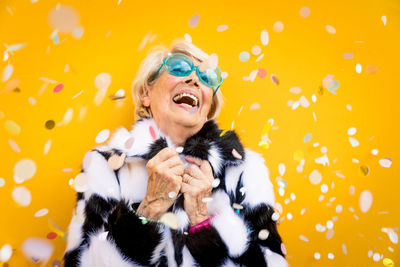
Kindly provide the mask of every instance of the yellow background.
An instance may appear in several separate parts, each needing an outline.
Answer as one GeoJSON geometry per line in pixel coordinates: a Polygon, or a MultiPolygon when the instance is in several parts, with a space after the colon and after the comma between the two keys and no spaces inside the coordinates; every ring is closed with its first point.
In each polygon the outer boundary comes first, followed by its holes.
{"type": "MultiPolygon", "coordinates": [[[[232,124],[247,147],[262,153],[270,170],[277,200],[283,207],[279,230],[287,249],[287,257],[291,266],[383,266],[382,260],[375,262],[367,253],[371,250],[400,264],[399,245],[393,244],[381,229],[385,227],[398,229],[400,222],[398,162],[399,154],[398,130],[400,111],[398,100],[399,92],[400,2],[396,0],[374,1],[206,1],[139,1],[125,0],[101,1],[53,1],[3,0],[0,4],[0,52],[4,52],[6,45],[26,43],[25,47],[12,53],[7,61],[0,60],[1,76],[7,63],[13,65],[14,71],[8,81],[0,83],[0,175],[6,182],[0,189],[0,246],[10,244],[14,250],[8,266],[36,266],[23,258],[20,245],[28,237],[45,237],[53,229],[49,227],[49,218],[66,232],[75,202],[75,190],[67,183],[78,173],[85,152],[95,146],[95,136],[103,129],[115,130],[119,126],[131,127],[133,120],[133,107],[130,95],[130,84],[147,49],[155,44],[170,44],[173,39],[189,34],[195,44],[208,53],[218,54],[220,68],[229,75],[220,88],[227,100],[218,120],[221,128],[230,129],[232,124]],[[49,23],[49,14],[58,4],[72,6],[78,14],[84,32],[80,40],[67,33],[59,33],[60,43],[56,45],[50,37],[54,30],[49,23]],[[22,183],[32,193],[32,203],[27,207],[19,207],[10,195],[16,184],[13,178],[14,165],[23,157],[34,160],[38,169],[33,178],[22,183]],[[95,76],[105,71],[113,77],[102,105],[96,106],[93,101],[97,91],[94,85],[95,76]],[[370,190],[374,197],[369,212],[362,213],[358,204],[362,190],[370,190]],[[271,142],[269,150],[258,146],[263,128],[272,117],[275,127],[267,133],[271,142]],[[323,78],[329,74],[341,83],[335,95],[325,89],[320,93],[323,78]],[[324,225],[335,216],[339,219],[334,224],[334,236],[330,239],[316,229],[317,222],[324,225]],[[58,125],[69,108],[73,108],[73,119],[66,125],[59,125],[49,131],[44,123],[52,118],[58,125]],[[285,163],[286,172],[281,178],[288,182],[283,197],[278,194],[279,163],[285,163]],[[268,73],[266,78],[256,77],[253,82],[242,79],[258,68],[264,68],[268,73]],[[293,109],[286,104],[290,100],[297,101],[303,94],[311,106],[293,109]],[[18,135],[9,134],[4,125],[7,120],[14,120],[22,129],[18,135]],[[295,171],[298,164],[293,155],[298,149],[304,153],[305,164],[303,172],[295,171]],[[328,149],[329,167],[318,164],[313,160],[323,155],[320,150],[323,145],[328,149]],[[353,126],[358,130],[354,136],[361,144],[357,147],[351,147],[346,131],[353,126]],[[5,92],[6,84],[14,78],[20,79],[19,92],[5,92]],[[311,184],[308,177],[315,168],[323,175],[320,185],[311,184]],[[123,88],[127,96],[125,100],[113,101],[108,96],[123,88]],[[260,45],[265,56],[259,61],[250,51],[254,45],[260,45]],[[390,168],[381,167],[377,161],[388,156],[394,161],[390,168]],[[38,95],[43,83],[41,76],[58,82],[48,85],[43,94],[38,95]],[[269,44],[261,45],[260,34],[264,28],[269,34],[269,44]],[[195,14],[201,15],[197,27],[189,27],[189,20],[195,14]],[[285,24],[282,32],[275,32],[272,27],[277,20],[285,24]],[[312,11],[307,18],[300,17],[301,7],[307,7],[312,11]],[[251,53],[247,62],[239,61],[239,54],[244,51],[251,53]],[[37,218],[33,215],[42,208],[50,209],[47,215],[37,218]],[[359,168],[367,164],[371,170],[368,176],[362,175],[359,168]],[[366,73],[366,65],[377,66],[378,72],[371,74],[366,73]],[[47,156],[43,152],[45,144],[49,139],[53,142],[47,156]],[[65,85],[62,91],[54,94],[53,89],[59,82],[65,85]],[[295,85],[303,89],[299,95],[288,92],[295,85]],[[21,152],[14,151],[9,144],[10,139],[17,143],[21,152]],[[151,37],[142,50],[138,48],[148,33],[151,37]],[[227,31],[217,32],[217,25],[229,25],[227,31]],[[328,192],[323,194],[320,189],[321,183],[329,186],[328,192]],[[336,34],[328,33],[326,24],[336,28],[336,34]],[[353,53],[354,59],[344,59],[343,53],[353,53]],[[279,79],[279,86],[271,81],[271,73],[279,79]],[[362,73],[356,73],[356,63],[362,64],[362,73]],[[312,134],[310,142],[302,141],[308,132],[312,134]],[[341,213],[334,211],[338,203],[344,207],[341,213]],[[260,103],[260,109],[250,110],[250,105],[260,103]],[[79,119],[79,113],[87,107],[87,114],[79,119]],[[297,198],[284,204],[293,192],[297,198]],[[314,259],[315,251],[321,254],[321,260],[314,259]],[[371,155],[371,149],[379,149],[378,155],[371,155]],[[349,193],[350,185],[355,187],[355,195],[349,193]],[[28,103],[31,96],[37,101],[35,105],[28,103]],[[286,218],[289,211],[294,216],[291,221],[286,218]],[[316,104],[310,100],[313,94],[317,96],[316,104]],[[386,27],[381,19],[382,15],[387,17],[386,27]],[[347,246],[347,256],[342,249],[342,243],[347,246]],[[334,253],[334,260],[328,259],[328,253],[334,253]],[[63,168],[72,168],[72,172],[62,172],[63,168]],[[346,177],[341,178],[336,175],[337,170],[346,177]],[[301,240],[300,235],[307,237],[308,242],[301,240]],[[318,200],[320,195],[326,195],[323,201],[318,200]],[[351,105],[351,112],[345,105],[351,105]],[[358,164],[351,161],[358,158],[358,164]]],[[[60,236],[50,241],[56,247],[49,264],[54,260],[61,260],[66,243],[60,236]]]]}

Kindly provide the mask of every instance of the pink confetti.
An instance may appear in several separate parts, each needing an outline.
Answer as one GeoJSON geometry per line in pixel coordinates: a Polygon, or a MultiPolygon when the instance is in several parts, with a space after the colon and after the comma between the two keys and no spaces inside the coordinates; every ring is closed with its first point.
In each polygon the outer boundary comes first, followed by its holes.
{"type": "Polygon", "coordinates": [[[154,141],[155,139],[156,141],[156,134],[154,129],[153,126],[149,126],[149,130],[151,135],[154,141]]]}
{"type": "Polygon", "coordinates": [[[267,75],[267,71],[263,68],[259,68],[261,69],[258,69],[257,75],[261,78],[265,78],[267,75]]]}
{"type": "Polygon", "coordinates": [[[242,159],[242,156],[238,153],[236,149],[234,149],[232,150],[232,154],[235,158],[239,159],[242,159]]]}
{"type": "Polygon", "coordinates": [[[130,137],[125,143],[125,148],[127,149],[131,149],[131,146],[132,148],[134,142],[134,138],[132,137],[130,137]]]}
{"type": "Polygon", "coordinates": [[[60,92],[63,88],[65,86],[62,84],[58,84],[53,90],[54,93],[60,92]]]}
{"type": "Polygon", "coordinates": [[[281,250],[284,255],[286,255],[287,254],[286,247],[283,242],[282,244],[281,242],[281,250]]]}

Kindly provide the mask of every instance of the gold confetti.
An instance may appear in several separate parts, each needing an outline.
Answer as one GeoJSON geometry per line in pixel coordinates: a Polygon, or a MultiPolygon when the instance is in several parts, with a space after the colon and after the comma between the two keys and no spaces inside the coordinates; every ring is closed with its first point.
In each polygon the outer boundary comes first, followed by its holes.
{"type": "Polygon", "coordinates": [[[392,260],[388,258],[384,258],[383,261],[383,265],[386,267],[393,267],[395,266],[393,261],[392,260]]]}
{"type": "Polygon", "coordinates": [[[366,165],[362,165],[360,168],[361,174],[365,176],[369,176],[368,175],[370,171],[369,167],[366,165]]]}
{"type": "Polygon", "coordinates": [[[220,137],[221,137],[229,130],[223,130],[220,135],[220,137]]]}
{"type": "Polygon", "coordinates": [[[12,135],[19,135],[21,131],[21,127],[15,122],[11,120],[7,120],[6,122],[5,120],[4,126],[7,132],[11,134],[12,135]]]}

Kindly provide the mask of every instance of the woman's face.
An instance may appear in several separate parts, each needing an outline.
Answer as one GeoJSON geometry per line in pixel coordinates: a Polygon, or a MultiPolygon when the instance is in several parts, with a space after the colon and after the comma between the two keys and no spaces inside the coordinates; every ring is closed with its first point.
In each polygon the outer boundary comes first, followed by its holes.
{"type": "MultiPolygon", "coordinates": [[[[183,77],[177,77],[170,74],[163,67],[161,73],[149,90],[148,95],[142,97],[142,104],[151,109],[153,116],[157,124],[162,128],[178,124],[188,128],[198,128],[204,124],[207,120],[207,116],[210,110],[212,101],[213,89],[200,82],[195,70],[189,76],[183,77]]],[[[199,61],[191,57],[195,66],[200,65],[199,61]]]]}

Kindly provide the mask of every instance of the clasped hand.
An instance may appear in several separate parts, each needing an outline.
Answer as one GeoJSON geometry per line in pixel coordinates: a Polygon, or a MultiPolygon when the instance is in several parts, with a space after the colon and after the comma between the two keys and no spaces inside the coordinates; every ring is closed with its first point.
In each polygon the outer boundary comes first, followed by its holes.
{"type": "Polygon", "coordinates": [[[195,225],[207,219],[209,216],[206,203],[204,199],[210,197],[212,189],[212,183],[214,179],[211,167],[208,161],[188,156],[185,157],[186,162],[193,164],[185,169],[178,152],[168,147],[163,149],[152,158],[146,165],[148,173],[148,180],[147,191],[144,199],[141,203],[137,211],[141,215],[150,219],[157,219],[169,209],[176,199],[178,191],[184,194],[184,208],[189,218],[191,225],[195,225]]]}

